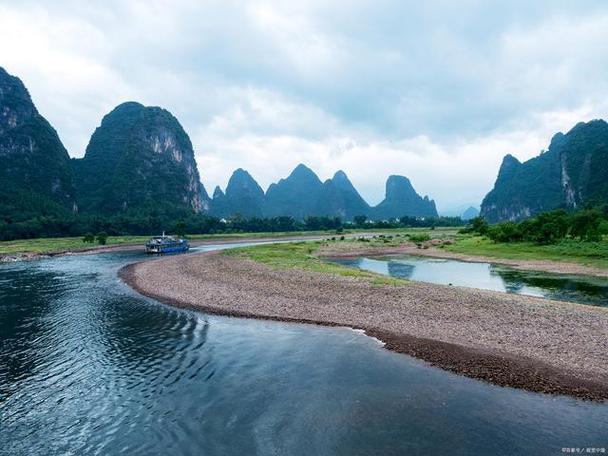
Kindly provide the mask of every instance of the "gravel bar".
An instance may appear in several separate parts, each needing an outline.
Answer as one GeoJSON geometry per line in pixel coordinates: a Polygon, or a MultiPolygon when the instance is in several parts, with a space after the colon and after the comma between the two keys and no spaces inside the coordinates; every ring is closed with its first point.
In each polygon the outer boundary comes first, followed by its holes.
{"type": "Polygon", "coordinates": [[[377,285],[366,279],[333,275],[295,269],[281,270],[238,256],[208,252],[201,254],[167,257],[126,266],[119,272],[124,281],[140,293],[165,303],[223,315],[357,328],[383,341],[386,348],[424,360],[443,369],[495,384],[545,393],[567,395],[594,400],[608,400],[608,313],[606,309],[499,292],[415,282],[398,285],[377,285]]]}

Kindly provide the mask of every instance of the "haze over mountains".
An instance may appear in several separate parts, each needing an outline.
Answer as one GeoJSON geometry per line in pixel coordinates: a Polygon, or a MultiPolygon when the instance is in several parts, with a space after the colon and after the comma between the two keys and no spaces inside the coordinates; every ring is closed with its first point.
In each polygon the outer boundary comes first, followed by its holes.
{"type": "Polygon", "coordinates": [[[343,171],[337,171],[333,177],[323,182],[306,165],[300,165],[286,178],[272,184],[266,193],[246,170],[239,169],[234,172],[224,192],[218,187],[210,198],[201,182],[190,139],[176,118],[160,107],[147,107],[135,102],[122,103],[107,114],[93,134],[83,159],[70,159],[56,132],[36,110],[27,90],[19,79],[0,69],[0,156],[3,162],[0,176],[3,183],[3,212],[28,211],[43,215],[59,212],[86,213],[103,215],[169,213],[188,211],[220,217],[266,217],[289,216],[299,220],[309,216],[327,216],[350,220],[359,214],[372,218],[397,218],[402,216],[437,217],[434,201],[418,195],[407,178],[399,176],[389,176],[385,200],[374,208],[363,199],[343,171]]]}
{"type": "MultiPolygon", "coordinates": [[[[309,168],[301,163],[285,178],[269,186],[266,193],[246,170],[236,169],[230,179],[224,193],[218,186],[210,198],[201,182],[191,141],[177,119],[166,110],[158,107],[147,107],[135,102],[122,103],[107,114],[93,134],[83,159],[70,159],[55,130],[38,112],[22,82],[0,67],[0,187],[2,223],[11,223],[17,212],[22,219],[60,214],[129,215],[147,216],[162,213],[176,218],[185,213],[205,214],[221,218],[235,217],[252,218],[288,216],[300,221],[308,216],[338,217],[345,221],[363,215],[374,221],[404,217],[438,217],[435,202],[427,196],[419,196],[407,177],[394,175],[387,177],[385,199],[374,208],[364,200],[344,172],[340,170],[324,182],[309,168]]],[[[543,211],[559,208],[574,210],[582,206],[608,204],[608,125],[603,119],[578,124],[566,134],[559,133],[554,136],[547,151],[523,164],[509,154],[504,159],[494,187],[483,200],[480,214],[489,221],[520,220],[543,211]]],[[[464,219],[476,216],[476,209],[470,208],[463,215],[464,219]]]]}
{"type": "Polygon", "coordinates": [[[225,194],[219,187],[215,189],[210,206],[210,214],[220,217],[239,215],[245,217],[266,217],[289,216],[299,220],[309,216],[320,216],[339,217],[344,220],[352,220],[355,216],[364,215],[371,219],[381,219],[396,218],[404,216],[437,217],[435,203],[427,197],[422,198],[415,192],[408,179],[400,176],[390,176],[387,182],[387,198],[376,207],[370,206],[360,195],[343,171],[337,171],[332,178],[322,182],[312,170],[300,163],[288,177],[270,185],[266,193],[262,189],[247,171],[239,169],[234,172],[229,181],[225,194]]]}

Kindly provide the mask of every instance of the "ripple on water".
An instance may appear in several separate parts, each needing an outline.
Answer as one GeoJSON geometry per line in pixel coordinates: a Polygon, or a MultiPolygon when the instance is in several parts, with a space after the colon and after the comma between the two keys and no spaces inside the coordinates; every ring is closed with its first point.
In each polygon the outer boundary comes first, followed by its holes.
{"type": "Polygon", "coordinates": [[[115,254],[55,259],[0,267],[0,447],[12,454],[283,454],[360,454],[399,453],[540,454],[559,451],[563,445],[605,446],[608,439],[608,408],[604,405],[550,397],[495,387],[440,371],[410,358],[382,350],[377,342],[348,330],[216,317],[170,308],[136,295],[116,280],[117,269],[138,256],[115,254]]]}

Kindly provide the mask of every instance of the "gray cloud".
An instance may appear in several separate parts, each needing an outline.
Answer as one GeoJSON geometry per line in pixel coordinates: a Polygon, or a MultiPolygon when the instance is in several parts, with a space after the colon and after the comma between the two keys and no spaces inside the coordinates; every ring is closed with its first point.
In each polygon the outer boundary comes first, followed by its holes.
{"type": "Polygon", "coordinates": [[[442,207],[480,201],[493,182],[501,156],[510,152],[524,159],[539,152],[555,131],[567,129],[575,122],[605,115],[608,97],[608,62],[604,55],[608,45],[608,6],[602,1],[485,2],[472,0],[423,2],[363,1],[252,2],[139,0],[86,3],[66,0],[50,3],[25,0],[21,3],[0,1],[0,63],[25,81],[42,113],[54,124],[71,154],[80,157],[92,132],[112,106],[129,99],[165,107],[175,113],[192,137],[206,186],[224,183],[234,167],[245,167],[265,185],[284,175],[299,162],[307,162],[327,178],[338,167],[344,168],[372,203],[381,198],[386,174],[406,173],[421,191],[432,195],[442,207]]]}

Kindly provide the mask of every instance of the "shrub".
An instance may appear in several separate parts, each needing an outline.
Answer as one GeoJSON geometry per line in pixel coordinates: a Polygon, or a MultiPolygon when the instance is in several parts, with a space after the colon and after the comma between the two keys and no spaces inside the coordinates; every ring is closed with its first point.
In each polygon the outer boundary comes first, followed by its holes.
{"type": "Polygon", "coordinates": [[[604,220],[600,223],[599,227],[599,231],[601,236],[605,236],[608,235],[608,220],[604,220]]]}
{"type": "Polygon", "coordinates": [[[91,233],[89,232],[84,235],[83,240],[82,238],[83,243],[93,243],[95,240],[95,236],[91,233]]]}
{"type": "Polygon", "coordinates": [[[601,227],[603,220],[602,213],[596,210],[584,210],[573,214],[571,217],[571,234],[572,236],[581,240],[592,241],[600,241],[602,234],[601,227]]]}
{"type": "Polygon", "coordinates": [[[413,234],[409,236],[410,241],[414,242],[415,243],[420,243],[425,242],[430,240],[430,237],[428,233],[422,233],[420,234],[413,234]]]}
{"type": "Polygon", "coordinates": [[[492,241],[501,243],[508,242],[512,242],[519,241],[523,240],[523,236],[518,224],[514,222],[507,222],[491,226],[488,228],[487,235],[492,241]]]}
{"type": "Polygon", "coordinates": [[[479,216],[469,220],[469,221],[466,227],[459,231],[462,233],[475,233],[480,235],[484,235],[488,234],[489,224],[483,217],[479,216]]]}
{"type": "Polygon", "coordinates": [[[97,234],[96,237],[97,242],[101,245],[105,245],[107,242],[108,235],[107,233],[102,231],[97,234]]]}

